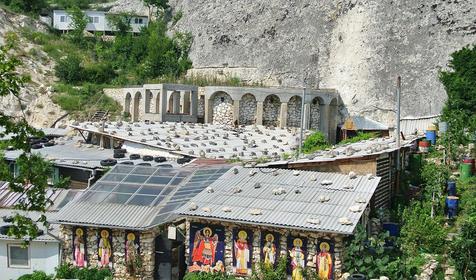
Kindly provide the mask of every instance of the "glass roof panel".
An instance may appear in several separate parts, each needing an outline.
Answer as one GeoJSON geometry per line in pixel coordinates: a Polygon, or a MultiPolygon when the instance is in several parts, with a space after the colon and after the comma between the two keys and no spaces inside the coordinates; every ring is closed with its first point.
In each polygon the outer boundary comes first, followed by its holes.
{"type": "Polygon", "coordinates": [[[134,174],[141,175],[152,175],[156,170],[156,168],[151,167],[139,166],[134,169],[132,173],[134,174]]]}
{"type": "Polygon", "coordinates": [[[174,177],[178,172],[176,169],[170,168],[161,168],[157,170],[157,172],[153,175],[162,176],[174,177]]]}
{"type": "Polygon", "coordinates": [[[163,201],[166,196],[164,195],[159,195],[154,203],[154,206],[157,205],[163,201]]]}
{"type": "Polygon", "coordinates": [[[122,181],[127,175],[128,174],[121,174],[109,173],[107,174],[101,178],[101,181],[105,181],[118,182],[122,181]]]}
{"type": "Polygon", "coordinates": [[[139,189],[140,185],[136,184],[126,184],[122,183],[121,185],[120,183],[114,191],[114,193],[134,193],[139,189]]]}
{"type": "Polygon", "coordinates": [[[180,177],[176,177],[171,181],[170,185],[178,185],[185,179],[180,177]]]}
{"type": "Polygon", "coordinates": [[[116,165],[111,171],[111,173],[127,173],[127,174],[131,172],[134,168],[134,166],[124,165],[116,165]]]}
{"type": "Polygon", "coordinates": [[[153,176],[152,178],[151,176],[147,182],[147,184],[163,185],[167,185],[172,179],[171,177],[165,177],[153,176]]]}
{"type": "Polygon", "coordinates": [[[124,194],[112,193],[102,202],[109,203],[117,203],[122,204],[126,202],[131,196],[131,194],[124,194]]]}
{"type": "Polygon", "coordinates": [[[139,190],[138,194],[156,195],[157,195],[166,187],[162,186],[151,186],[145,185],[139,190]]]}
{"type": "Polygon", "coordinates": [[[144,195],[135,195],[127,204],[139,205],[144,206],[148,206],[155,200],[156,196],[144,195]]]}
{"type": "Polygon", "coordinates": [[[215,173],[216,171],[216,169],[201,169],[203,170],[199,170],[195,172],[195,176],[206,175],[210,175],[215,173]]]}
{"type": "Polygon", "coordinates": [[[163,195],[167,195],[171,193],[174,189],[173,187],[166,187],[162,192],[161,194],[163,195]]]}
{"type": "Polygon", "coordinates": [[[148,176],[138,175],[130,175],[125,178],[124,182],[135,183],[139,183],[139,184],[143,183],[149,178],[148,176]]]}
{"type": "Polygon", "coordinates": [[[116,187],[117,183],[111,183],[101,182],[97,182],[91,189],[91,190],[100,191],[111,191],[116,187]]]}
{"type": "Polygon", "coordinates": [[[85,194],[81,196],[81,201],[86,201],[90,203],[99,203],[103,201],[109,194],[109,192],[100,192],[90,191],[85,194]]]}

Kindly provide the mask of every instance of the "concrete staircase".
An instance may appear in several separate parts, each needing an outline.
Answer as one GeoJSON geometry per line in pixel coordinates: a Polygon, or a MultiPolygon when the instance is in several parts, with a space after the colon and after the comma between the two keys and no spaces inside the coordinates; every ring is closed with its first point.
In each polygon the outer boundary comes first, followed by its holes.
{"type": "Polygon", "coordinates": [[[96,111],[92,117],[90,117],[89,121],[94,122],[99,122],[107,119],[108,111],[96,111]]]}

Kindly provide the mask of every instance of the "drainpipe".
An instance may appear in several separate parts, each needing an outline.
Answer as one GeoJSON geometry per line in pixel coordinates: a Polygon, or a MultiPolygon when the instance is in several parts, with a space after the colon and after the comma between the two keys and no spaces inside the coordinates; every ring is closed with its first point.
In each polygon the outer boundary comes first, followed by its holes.
{"type": "Polygon", "coordinates": [[[87,188],[89,188],[91,184],[91,181],[95,178],[96,174],[96,169],[93,169],[91,172],[91,176],[88,180],[88,184],[87,188]]]}

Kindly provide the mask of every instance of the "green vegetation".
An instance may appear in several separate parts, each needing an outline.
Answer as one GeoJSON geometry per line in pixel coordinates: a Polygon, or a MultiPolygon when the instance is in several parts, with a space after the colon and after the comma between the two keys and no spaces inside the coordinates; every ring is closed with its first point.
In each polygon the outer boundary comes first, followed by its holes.
{"type": "Polygon", "coordinates": [[[45,272],[41,271],[35,271],[31,274],[27,274],[23,275],[16,280],[54,280],[54,277],[51,275],[47,275],[45,272]]]}
{"type": "Polygon", "coordinates": [[[97,280],[112,279],[113,275],[109,269],[99,269],[94,267],[90,268],[81,268],[74,267],[69,264],[63,264],[56,268],[56,275],[55,279],[67,279],[90,280],[97,280]]]}
{"type": "Polygon", "coordinates": [[[302,148],[302,152],[308,154],[308,153],[312,153],[319,150],[323,150],[329,148],[330,146],[326,139],[326,138],[322,132],[318,131],[317,131],[307,137],[303,143],[302,148]]]}
{"type": "Polygon", "coordinates": [[[367,133],[358,131],[356,136],[340,141],[339,144],[347,144],[356,143],[365,140],[369,140],[369,139],[378,137],[379,136],[375,133],[367,133]]]}
{"type": "Polygon", "coordinates": [[[448,129],[443,138],[443,142],[446,148],[448,153],[453,160],[456,160],[458,153],[457,147],[462,144],[465,145],[472,139],[476,138],[476,51],[476,46],[469,47],[469,46],[453,53],[449,65],[450,70],[441,72],[440,79],[446,90],[448,97],[444,107],[441,119],[448,123],[448,129]]]}
{"type": "Polygon", "coordinates": [[[20,12],[35,16],[39,14],[40,13],[42,9],[44,9],[48,7],[46,0],[0,0],[0,3],[4,4],[6,6],[10,9],[15,12],[20,12]]]}

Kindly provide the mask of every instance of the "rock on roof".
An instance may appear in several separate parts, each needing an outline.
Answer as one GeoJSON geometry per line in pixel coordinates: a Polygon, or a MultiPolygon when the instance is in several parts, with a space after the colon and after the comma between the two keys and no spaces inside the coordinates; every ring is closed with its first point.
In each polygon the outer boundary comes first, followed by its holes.
{"type": "Polygon", "coordinates": [[[370,176],[351,176],[332,173],[326,173],[307,171],[234,167],[183,206],[176,211],[180,215],[216,220],[314,231],[347,234],[352,234],[364,211],[371,199],[381,178],[370,176]]]}

